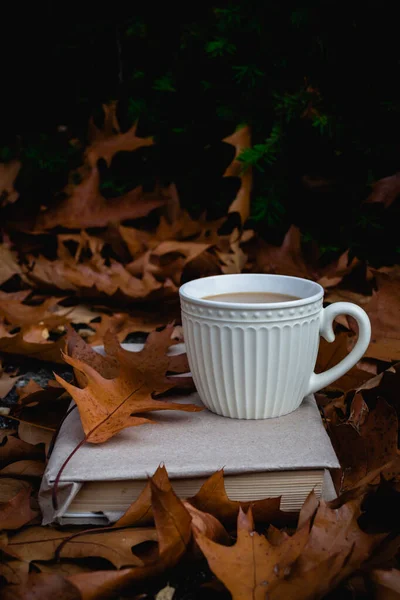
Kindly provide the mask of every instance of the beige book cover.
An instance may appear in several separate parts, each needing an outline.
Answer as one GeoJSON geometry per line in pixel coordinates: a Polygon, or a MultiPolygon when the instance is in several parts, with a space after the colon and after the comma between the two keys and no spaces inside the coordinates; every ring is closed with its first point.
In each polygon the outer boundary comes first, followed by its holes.
{"type": "MultiPolygon", "coordinates": [[[[53,509],[51,498],[53,484],[62,464],[84,436],[78,411],[72,411],[62,426],[42,482],[39,499],[43,514],[43,524],[54,522],[65,523],[74,521],[74,512],[68,511],[73,502],[79,509],[88,505],[83,494],[85,485],[95,486],[96,507],[77,516],[77,522],[83,518],[89,523],[99,522],[99,517],[108,523],[117,520],[135,498],[148,476],[154,473],[159,464],[164,463],[171,480],[191,480],[193,486],[188,488],[185,482],[180,481],[183,492],[198,489],[204,479],[219,469],[224,468],[229,496],[236,494],[236,499],[241,499],[240,494],[256,492],[252,488],[262,482],[259,491],[265,498],[282,494],[282,485],[300,502],[317,481],[321,489],[325,469],[338,468],[339,464],[323,424],[313,396],[308,396],[296,411],[279,418],[263,420],[239,420],[222,417],[205,410],[197,413],[170,411],[151,413],[158,423],[125,429],[104,444],[85,444],[76,452],[62,473],[58,489],[58,510],[53,509]],[[102,482],[119,482],[119,486],[104,487],[104,494],[98,486],[102,482]],[[253,485],[245,478],[252,476],[253,485]],[[83,502],[75,504],[80,497],[83,502]]],[[[201,404],[199,396],[194,393],[184,397],[170,398],[174,401],[201,404]]]]}

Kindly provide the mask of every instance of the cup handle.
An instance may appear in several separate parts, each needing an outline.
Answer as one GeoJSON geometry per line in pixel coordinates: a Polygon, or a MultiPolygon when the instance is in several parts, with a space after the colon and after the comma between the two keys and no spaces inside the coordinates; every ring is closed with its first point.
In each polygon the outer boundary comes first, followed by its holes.
{"type": "Polygon", "coordinates": [[[321,310],[320,335],[330,343],[334,341],[335,337],[332,326],[335,318],[339,315],[344,314],[354,317],[358,324],[359,331],[358,335],[358,339],[352,351],[339,363],[325,372],[318,374],[314,373],[311,375],[306,395],[310,394],[322,389],[341,377],[353,367],[361,358],[364,354],[369,344],[371,336],[371,327],[368,315],[363,309],[353,303],[343,302],[336,302],[321,310]]]}

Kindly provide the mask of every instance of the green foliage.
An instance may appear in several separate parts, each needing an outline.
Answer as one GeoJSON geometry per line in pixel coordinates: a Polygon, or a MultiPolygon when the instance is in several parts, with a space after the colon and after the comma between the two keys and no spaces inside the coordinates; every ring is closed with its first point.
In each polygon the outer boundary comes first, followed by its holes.
{"type": "MultiPolygon", "coordinates": [[[[348,5],[343,13],[332,0],[322,4],[308,5],[237,0],[233,3],[188,7],[160,6],[156,15],[152,4],[128,5],[124,11],[113,5],[106,14],[64,16],[58,24],[57,41],[47,63],[37,60],[45,72],[42,80],[29,95],[29,105],[36,101],[32,116],[20,126],[21,109],[18,115],[18,141],[7,139],[0,146],[0,160],[23,159],[24,167],[17,184],[28,190],[39,172],[61,188],[69,168],[79,159],[79,144],[71,146],[68,135],[85,144],[88,116],[109,100],[119,100],[119,118],[123,130],[139,121],[139,135],[154,135],[158,145],[146,151],[146,161],[135,167],[147,182],[176,180],[184,206],[195,213],[228,205],[233,190],[218,183],[230,157],[218,144],[242,122],[251,125],[253,145],[239,156],[244,169],[253,168],[252,222],[268,237],[274,229],[281,235],[292,221],[326,249],[327,254],[349,245],[359,256],[386,261],[399,254],[394,242],[396,219],[388,212],[361,207],[373,182],[398,170],[398,132],[400,124],[400,103],[395,76],[398,68],[397,19],[391,7],[379,12],[373,5],[348,5]],[[304,176],[327,182],[315,187],[304,186],[304,176]],[[69,134],[63,137],[56,128],[66,122],[69,134]]],[[[119,166],[117,177],[112,171],[102,173],[102,192],[114,197],[130,189],[132,165],[119,166]]],[[[47,45],[55,44],[49,31],[47,45]]],[[[35,51],[27,44],[26,56],[35,51]]]]}

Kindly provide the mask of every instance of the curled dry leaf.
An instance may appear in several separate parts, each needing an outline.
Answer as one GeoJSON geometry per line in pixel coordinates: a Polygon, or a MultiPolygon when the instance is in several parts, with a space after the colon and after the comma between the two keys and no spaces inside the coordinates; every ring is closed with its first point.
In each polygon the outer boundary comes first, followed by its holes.
{"type": "Polygon", "coordinates": [[[33,229],[37,233],[60,226],[70,229],[76,229],[106,226],[110,223],[147,216],[151,211],[165,203],[167,199],[165,195],[155,192],[146,194],[140,186],[119,197],[109,201],[100,193],[100,174],[97,166],[92,166],[87,169],[82,169],[82,181],[77,185],[69,184],[63,192],[68,196],[56,206],[48,209],[39,214],[33,229]]]}
{"type": "Polygon", "coordinates": [[[399,317],[400,295],[400,276],[396,273],[390,275],[384,272],[374,271],[375,278],[377,283],[378,289],[374,291],[371,299],[366,308],[366,310],[371,321],[372,331],[371,343],[366,355],[383,360],[398,360],[400,357],[400,322],[399,317]]]}
{"type": "Polygon", "coordinates": [[[309,526],[305,526],[293,535],[286,538],[277,546],[270,543],[265,536],[258,534],[255,530],[251,509],[246,514],[240,508],[237,523],[237,541],[233,546],[228,547],[217,544],[198,531],[194,534],[197,543],[204,554],[213,573],[221,580],[231,593],[233,600],[246,600],[250,598],[257,600],[264,600],[271,592],[281,579],[289,573],[292,565],[298,558],[307,542],[309,534],[309,526]]]}
{"type": "Polygon", "coordinates": [[[269,498],[252,502],[241,502],[230,500],[227,495],[225,488],[223,474],[223,469],[213,474],[203,485],[199,491],[194,497],[187,499],[189,503],[199,510],[211,514],[223,523],[230,524],[235,523],[240,508],[247,510],[251,507],[253,515],[257,522],[272,522],[277,524],[282,523],[288,524],[296,522],[297,515],[294,513],[280,511],[280,498],[269,498]]]}
{"type": "Polygon", "coordinates": [[[14,187],[14,183],[21,167],[20,161],[16,160],[12,160],[6,163],[0,163],[0,191],[1,205],[11,204],[15,202],[18,198],[19,194],[14,187]]]}
{"type": "Polygon", "coordinates": [[[15,275],[19,275],[25,282],[25,278],[23,274],[22,269],[19,263],[17,253],[13,251],[8,247],[3,244],[0,247],[0,285],[6,282],[15,275]]]}
{"type": "Polygon", "coordinates": [[[375,598],[378,600],[397,600],[400,596],[400,570],[392,568],[387,570],[379,569],[372,571],[370,578],[374,585],[375,591],[375,598]]]}
{"type": "Polygon", "coordinates": [[[9,464],[19,461],[24,460],[44,459],[44,454],[43,447],[30,444],[17,438],[12,435],[7,435],[2,441],[0,445],[0,463],[3,468],[9,464]]]}
{"type": "Polygon", "coordinates": [[[49,341],[44,336],[48,335],[47,329],[43,326],[33,326],[21,329],[18,333],[13,334],[8,332],[7,328],[0,321],[0,351],[9,354],[20,355],[51,362],[62,363],[61,349],[65,346],[62,337],[55,341],[49,341]]]}
{"type": "MultiPolygon", "coordinates": [[[[45,463],[41,461],[27,460],[20,461],[14,462],[6,466],[0,470],[0,476],[4,476],[16,478],[41,478],[43,475],[45,467],[45,463]]],[[[0,483],[1,486],[1,480],[0,483]]]]}
{"type": "Polygon", "coordinates": [[[77,587],[72,584],[69,580],[58,574],[38,573],[30,573],[23,582],[16,585],[7,585],[2,591],[2,600],[52,600],[56,598],[59,600],[82,600],[82,597],[77,587]]]}
{"type": "Polygon", "coordinates": [[[242,151],[251,147],[251,134],[249,126],[246,125],[235,132],[231,135],[223,139],[224,142],[234,146],[235,150],[235,156],[232,162],[227,168],[223,177],[240,177],[241,184],[236,196],[229,208],[229,212],[239,212],[242,224],[248,219],[250,212],[250,197],[252,185],[252,173],[251,168],[244,169],[243,164],[238,158],[242,151]]]}
{"type": "MultiPolygon", "coordinates": [[[[147,525],[154,520],[151,501],[151,484],[149,480],[138,497],[131,505],[124,514],[114,525],[114,527],[125,527],[142,525],[147,525]]],[[[169,481],[167,472],[164,465],[160,465],[152,477],[153,482],[161,491],[167,491],[171,489],[171,485],[169,481]]]]}
{"type": "Polygon", "coordinates": [[[379,203],[383,204],[385,208],[389,208],[394,202],[400,194],[400,173],[395,173],[395,174],[381,179],[374,184],[372,191],[365,202],[368,203],[379,203]]]}
{"type": "Polygon", "coordinates": [[[25,482],[9,478],[0,478],[0,530],[4,529],[9,530],[18,529],[33,520],[39,513],[32,510],[30,504],[31,486],[25,482]]]}
{"type": "MultiPolygon", "coordinates": [[[[57,317],[55,313],[58,304],[61,299],[54,297],[49,298],[39,305],[34,306],[23,303],[24,297],[22,299],[16,298],[14,294],[7,294],[2,292],[0,296],[0,315],[13,325],[22,326],[36,326],[39,324],[46,325],[57,317]]],[[[66,321],[61,318],[61,321],[66,321]]]]}
{"type": "Polygon", "coordinates": [[[116,153],[122,151],[129,152],[134,151],[142,147],[150,146],[154,144],[152,137],[143,138],[136,136],[137,122],[126,132],[121,132],[116,112],[118,104],[114,101],[107,105],[103,104],[104,118],[103,129],[98,128],[92,117],[89,122],[89,136],[90,144],[86,151],[86,159],[91,166],[95,166],[100,158],[103,158],[108,166],[110,166],[112,159],[116,153]]]}
{"type": "MultiPolygon", "coordinates": [[[[367,413],[362,422],[357,423],[357,428],[350,422],[330,426],[329,431],[332,442],[342,467],[340,490],[343,491],[356,485],[363,477],[397,458],[399,454],[397,447],[398,425],[396,410],[386,402],[383,398],[379,398],[375,408],[367,413]]],[[[391,469],[389,473],[384,470],[383,475],[392,476],[396,474],[391,469]]]]}

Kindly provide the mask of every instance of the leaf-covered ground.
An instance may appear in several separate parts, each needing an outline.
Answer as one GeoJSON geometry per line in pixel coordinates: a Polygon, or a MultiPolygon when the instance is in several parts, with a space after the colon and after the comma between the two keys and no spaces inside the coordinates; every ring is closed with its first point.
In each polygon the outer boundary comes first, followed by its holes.
{"type": "MultiPolygon", "coordinates": [[[[240,178],[228,217],[220,220],[194,219],[181,209],[174,184],[147,191],[137,188],[114,200],[106,200],[100,192],[98,162],[110,163],[118,151],[132,152],[154,142],[136,136],[136,127],[121,133],[113,105],[106,107],[102,130],[91,123],[84,161],[51,207],[44,207],[33,220],[20,219],[6,225],[0,247],[0,390],[3,427],[0,431],[0,538],[2,599],[52,598],[94,600],[102,598],[171,598],[228,598],[230,593],[235,600],[274,598],[394,598],[400,596],[399,545],[400,462],[398,448],[400,399],[400,273],[398,265],[374,268],[346,252],[327,265],[314,243],[302,243],[300,231],[292,225],[280,247],[267,243],[247,227],[252,171],[242,172],[237,156],[251,144],[246,126],[224,140],[232,149],[232,159],[220,176],[240,178]],[[191,380],[173,377],[188,370],[185,356],[167,357],[167,348],[181,340],[177,291],[181,282],[204,275],[243,272],[284,273],[316,280],[326,289],[325,303],[346,300],[362,305],[371,319],[373,336],[365,357],[345,376],[317,395],[321,415],[341,463],[341,470],[332,473],[339,497],[328,504],[310,495],[298,516],[280,511],[278,499],[267,499],[240,506],[225,495],[222,472],[215,473],[195,497],[182,501],[175,496],[165,469],[160,467],[146,485],[141,495],[114,526],[94,529],[42,527],[36,496],[52,441],[73,397],[80,412],[87,443],[104,443],[125,426],[151,426],[151,411],[175,408],[165,393],[177,385],[191,389],[191,380]],[[141,354],[126,353],[119,344],[137,334],[150,334],[141,354]],[[107,356],[99,357],[91,347],[104,343],[107,356]]],[[[337,363],[353,347],[358,333],[353,319],[342,316],[336,323],[336,340],[331,345],[322,340],[316,368],[321,371],[337,363]]],[[[13,185],[19,164],[9,163],[0,169],[0,196],[4,204],[19,202],[13,185]]],[[[369,200],[391,204],[395,182],[382,180],[369,200]]],[[[180,404],[179,409],[194,410],[193,406],[180,404]]]]}

